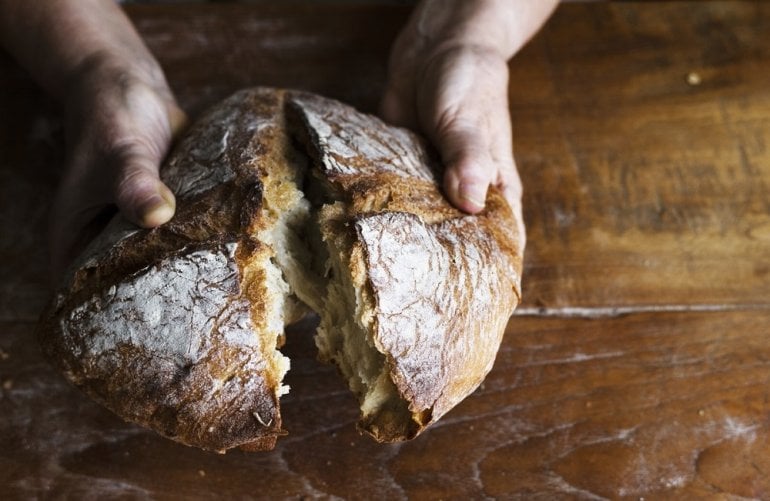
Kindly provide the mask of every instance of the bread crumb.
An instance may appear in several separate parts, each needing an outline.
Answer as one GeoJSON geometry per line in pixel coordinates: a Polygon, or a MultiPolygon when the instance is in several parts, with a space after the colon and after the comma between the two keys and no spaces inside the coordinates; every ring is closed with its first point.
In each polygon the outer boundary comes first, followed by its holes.
{"type": "Polygon", "coordinates": [[[705,411],[702,409],[701,409],[698,411],[698,415],[702,417],[705,416],[705,411]]]}
{"type": "Polygon", "coordinates": [[[213,433],[215,429],[213,426],[211,426],[208,428],[208,432],[210,433],[213,433]]]}
{"type": "Polygon", "coordinates": [[[206,472],[203,470],[198,470],[198,474],[200,477],[204,477],[206,476],[206,472]]]}
{"type": "Polygon", "coordinates": [[[592,408],[593,405],[592,402],[588,401],[585,403],[585,407],[589,409],[592,408]]]}
{"type": "Polygon", "coordinates": [[[687,74],[686,79],[688,85],[693,86],[697,86],[701,84],[702,83],[702,79],[699,73],[692,71],[687,74]]]}
{"type": "Polygon", "coordinates": [[[10,356],[7,352],[2,349],[0,349],[0,360],[6,360],[11,357],[10,356]]]}
{"type": "Polygon", "coordinates": [[[3,381],[2,386],[3,390],[9,391],[12,389],[13,385],[13,381],[11,379],[7,379],[3,381]]]}

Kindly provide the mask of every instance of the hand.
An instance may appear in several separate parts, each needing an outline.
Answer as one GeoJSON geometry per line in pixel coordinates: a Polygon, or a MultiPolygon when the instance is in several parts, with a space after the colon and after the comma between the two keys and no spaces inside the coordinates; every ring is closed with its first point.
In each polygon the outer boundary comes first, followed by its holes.
{"type": "Polygon", "coordinates": [[[70,91],[65,103],[67,144],[67,158],[63,175],[52,209],[51,240],[54,271],[58,272],[77,255],[98,230],[98,216],[115,205],[127,219],[142,227],[154,227],[166,222],[173,216],[175,208],[174,194],[159,180],[158,168],[169,148],[172,138],[185,124],[185,115],[178,107],[159,69],[153,74],[98,60],[85,65],[84,70],[71,81],[70,91]]]}
{"type": "Polygon", "coordinates": [[[444,189],[450,201],[460,209],[470,213],[479,213],[484,207],[489,184],[499,187],[521,221],[521,185],[512,152],[512,135],[508,104],[508,61],[545,21],[556,4],[556,0],[423,0],[394,44],[391,54],[388,83],[381,104],[382,118],[395,124],[423,131],[437,148],[445,164],[444,189]]]}
{"type": "Polygon", "coordinates": [[[170,220],[175,210],[174,195],[159,179],[158,170],[175,133],[183,127],[186,117],[176,104],[160,67],[131,24],[114,0],[37,0],[32,2],[0,0],[0,41],[47,91],[62,102],[66,114],[67,159],[61,183],[52,208],[51,235],[53,269],[56,275],[71,261],[94,234],[98,224],[91,224],[107,209],[116,206],[126,218],[143,227],[154,227],[170,220]]]}

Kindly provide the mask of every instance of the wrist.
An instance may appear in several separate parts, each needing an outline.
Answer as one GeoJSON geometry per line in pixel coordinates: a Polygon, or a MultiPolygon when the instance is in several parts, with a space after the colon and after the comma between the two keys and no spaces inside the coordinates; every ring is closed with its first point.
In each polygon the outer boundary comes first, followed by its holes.
{"type": "Polygon", "coordinates": [[[430,51],[442,51],[449,47],[467,46],[484,53],[495,54],[506,60],[510,59],[537,31],[547,19],[557,4],[559,0],[423,0],[416,11],[410,23],[416,35],[418,45],[430,51]]]}

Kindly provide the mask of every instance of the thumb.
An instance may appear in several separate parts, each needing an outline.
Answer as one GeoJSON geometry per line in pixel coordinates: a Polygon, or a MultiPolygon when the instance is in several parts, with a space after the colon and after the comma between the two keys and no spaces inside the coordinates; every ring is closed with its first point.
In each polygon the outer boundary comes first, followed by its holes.
{"type": "MultiPolygon", "coordinates": [[[[84,175],[82,166],[75,167],[71,164],[57,191],[51,210],[50,236],[54,276],[58,276],[65,268],[105,226],[114,213],[109,207],[113,202],[127,219],[141,227],[154,227],[169,221],[175,212],[175,198],[167,186],[159,179],[158,170],[160,154],[153,154],[149,148],[123,146],[115,150],[98,163],[105,168],[88,172],[84,175]],[[100,174],[89,176],[89,172],[100,174]]],[[[80,159],[78,164],[85,161],[80,159]]]]}
{"type": "Polygon", "coordinates": [[[436,145],[446,166],[444,177],[444,185],[447,196],[454,205],[465,212],[475,214],[484,209],[488,187],[494,181],[495,165],[490,153],[488,146],[482,135],[482,128],[470,123],[464,124],[455,122],[444,128],[436,137],[436,145]]]}
{"type": "Polygon", "coordinates": [[[176,206],[175,197],[169,188],[160,180],[158,171],[160,159],[149,153],[135,149],[128,149],[117,154],[115,160],[116,175],[114,187],[114,200],[122,214],[133,223],[146,228],[156,227],[168,221],[173,217],[176,206]]]}
{"type": "MultiPolygon", "coordinates": [[[[173,193],[159,178],[159,169],[171,141],[178,137],[187,125],[187,115],[177,106],[172,97],[165,102],[168,136],[164,141],[146,139],[140,134],[130,141],[116,147],[112,155],[114,178],[114,201],[121,213],[133,223],[146,228],[157,227],[169,221],[175,213],[176,203],[173,193]]],[[[140,96],[132,96],[135,100],[140,96]]]]}
{"type": "Polygon", "coordinates": [[[166,222],[174,215],[175,201],[173,194],[159,179],[157,165],[151,156],[125,151],[112,155],[110,160],[102,164],[111,168],[102,170],[116,173],[104,179],[88,179],[72,174],[73,169],[69,169],[71,175],[63,179],[52,204],[50,229],[51,263],[55,278],[60,276],[63,271],[104,227],[116,212],[110,208],[110,202],[114,202],[127,220],[143,227],[154,227],[166,222]]]}
{"type": "Polygon", "coordinates": [[[187,118],[172,96],[166,96],[166,99],[156,99],[160,92],[143,85],[137,85],[126,95],[126,100],[132,109],[142,111],[136,113],[130,126],[135,132],[126,136],[128,138],[112,147],[110,156],[111,170],[114,174],[113,183],[113,200],[123,215],[133,223],[146,228],[151,228],[164,224],[173,217],[176,206],[175,197],[169,188],[160,180],[159,169],[172,141],[185,127],[187,118]]]}

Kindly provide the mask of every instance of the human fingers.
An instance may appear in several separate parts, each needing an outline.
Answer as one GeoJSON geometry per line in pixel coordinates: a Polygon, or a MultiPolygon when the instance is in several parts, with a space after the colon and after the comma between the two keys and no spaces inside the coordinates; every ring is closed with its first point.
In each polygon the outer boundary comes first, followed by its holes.
{"type": "Polygon", "coordinates": [[[52,249],[52,265],[55,277],[66,267],[101,230],[119,209],[125,218],[140,226],[153,227],[168,221],[173,214],[175,205],[173,194],[159,179],[153,156],[139,147],[127,145],[106,157],[92,156],[75,158],[78,164],[69,166],[60,185],[51,210],[50,238],[52,249]],[[107,171],[115,171],[111,179],[107,171]]]}
{"type": "Polygon", "coordinates": [[[504,151],[499,145],[510,143],[510,127],[507,104],[507,64],[500,56],[475,47],[456,47],[437,56],[427,64],[418,100],[423,127],[438,149],[445,165],[444,187],[449,200],[460,209],[473,214],[484,209],[489,184],[499,184],[503,176],[501,172],[508,158],[513,159],[509,151],[506,158],[504,151]]]}
{"type": "Polygon", "coordinates": [[[155,227],[167,221],[173,216],[175,206],[174,196],[160,179],[158,170],[173,137],[185,127],[186,117],[171,97],[150,86],[128,79],[119,86],[109,85],[110,80],[103,80],[95,92],[83,92],[84,98],[75,102],[68,125],[68,161],[53,205],[51,227],[52,263],[56,272],[60,272],[106,224],[105,215],[113,215],[118,208],[126,219],[142,227],[155,227]]]}
{"type": "Polygon", "coordinates": [[[492,146],[493,157],[498,166],[499,177],[496,184],[514,214],[514,220],[517,226],[514,238],[523,250],[526,243],[526,233],[524,224],[522,203],[523,187],[513,155],[510,128],[510,120],[505,119],[505,123],[498,124],[498,130],[508,130],[504,132],[492,135],[495,139],[492,146]]]}
{"type": "Polygon", "coordinates": [[[477,213],[484,209],[488,188],[496,177],[495,166],[489,152],[485,137],[479,132],[479,128],[484,126],[471,119],[466,122],[461,119],[454,119],[437,134],[437,146],[445,163],[444,184],[445,192],[451,203],[463,211],[473,214],[477,213]]]}
{"type": "Polygon", "coordinates": [[[380,101],[379,114],[384,120],[394,125],[410,128],[414,130],[419,128],[416,108],[415,65],[418,59],[416,48],[418,41],[414,28],[408,25],[400,34],[392,46],[388,64],[388,69],[386,86],[380,101]]]}
{"type": "Polygon", "coordinates": [[[156,227],[170,220],[175,210],[175,199],[173,194],[167,186],[160,180],[159,169],[160,159],[150,152],[134,145],[130,145],[115,152],[112,160],[115,164],[116,176],[114,182],[114,203],[125,217],[136,225],[147,228],[156,227]]]}
{"type": "Polygon", "coordinates": [[[173,193],[160,179],[159,169],[170,145],[174,133],[179,131],[184,123],[185,117],[173,101],[161,99],[152,88],[138,84],[125,92],[122,98],[123,118],[126,122],[124,129],[118,136],[110,138],[111,142],[105,160],[108,176],[112,177],[111,188],[114,202],[123,215],[130,221],[142,227],[153,227],[161,225],[171,219],[175,210],[175,201],[173,193]]]}

